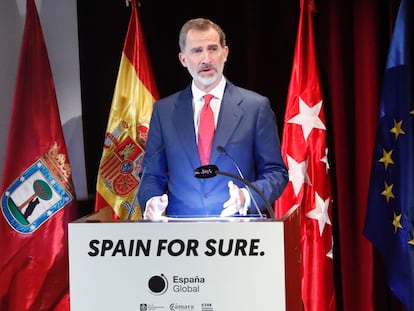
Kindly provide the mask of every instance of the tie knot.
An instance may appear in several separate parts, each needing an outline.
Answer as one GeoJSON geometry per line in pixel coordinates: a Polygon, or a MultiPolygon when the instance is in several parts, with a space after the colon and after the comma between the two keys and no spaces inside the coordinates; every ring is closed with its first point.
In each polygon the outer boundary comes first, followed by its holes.
{"type": "Polygon", "coordinates": [[[210,94],[206,94],[203,96],[205,103],[205,104],[209,104],[212,98],[214,98],[214,95],[210,94]]]}

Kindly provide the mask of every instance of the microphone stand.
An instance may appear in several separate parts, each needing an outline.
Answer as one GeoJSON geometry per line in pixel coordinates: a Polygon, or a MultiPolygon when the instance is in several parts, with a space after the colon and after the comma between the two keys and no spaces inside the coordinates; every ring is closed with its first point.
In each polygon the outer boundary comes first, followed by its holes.
{"type": "Polygon", "coordinates": [[[217,175],[221,175],[233,178],[239,181],[245,185],[252,188],[261,198],[265,204],[267,210],[271,218],[273,219],[275,218],[274,213],[272,207],[267,199],[264,195],[257,187],[247,180],[231,173],[220,171],[216,165],[205,165],[199,167],[194,170],[194,177],[199,178],[209,178],[213,177],[217,175]]]}
{"type": "Polygon", "coordinates": [[[270,218],[274,219],[275,218],[273,210],[270,204],[267,199],[264,195],[257,187],[247,180],[238,176],[234,174],[218,170],[216,170],[215,173],[216,175],[220,175],[229,177],[234,178],[251,188],[259,195],[265,204],[266,208],[270,214],[270,218]]]}
{"type": "MultiPolygon", "coordinates": [[[[222,146],[218,146],[217,149],[220,152],[227,156],[231,161],[236,168],[238,172],[240,177],[244,179],[244,176],[240,168],[235,160],[227,152],[222,146]]],[[[264,217],[254,197],[251,192],[250,187],[247,186],[246,189],[248,192],[252,201],[257,212],[261,218],[265,218],[264,217]]]]}

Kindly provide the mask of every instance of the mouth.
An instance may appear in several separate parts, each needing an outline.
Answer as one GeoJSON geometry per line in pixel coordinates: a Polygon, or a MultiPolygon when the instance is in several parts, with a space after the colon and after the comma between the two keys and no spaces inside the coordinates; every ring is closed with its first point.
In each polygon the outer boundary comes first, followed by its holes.
{"type": "Polygon", "coordinates": [[[214,71],[214,68],[213,68],[209,66],[207,67],[201,68],[199,72],[200,73],[210,73],[214,71]]]}

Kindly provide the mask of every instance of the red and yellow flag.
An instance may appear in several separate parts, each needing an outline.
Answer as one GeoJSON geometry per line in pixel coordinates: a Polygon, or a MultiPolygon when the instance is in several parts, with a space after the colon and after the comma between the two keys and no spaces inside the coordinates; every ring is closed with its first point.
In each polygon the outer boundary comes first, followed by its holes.
{"type": "Polygon", "coordinates": [[[326,143],[326,126],[320,82],[315,51],[312,18],[312,12],[315,8],[312,0],[301,0],[301,9],[291,77],[288,94],[281,147],[283,156],[289,171],[289,182],[281,197],[275,203],[275,214],[281,216],[294,206],[299,206],[301,218],[302,270],[302,301],[306,311],[319,311],[336,310],[333,272],[332,197],[328,158],[328,149],[326,143]]]}
{"type": "Polygon", "coordinates": [[[154,103],[159,97],[141,29],[136,2],[132,1],[132,10],[123,50],[116,84],[111,106],[102,155],[97,178],[95,205],[95,212],[105,208],[112,208],[114,219],[141,219],[141,214],[135,195],[140,180],[138,175],[145,150],[145,146],[150,119],[154,103]]]}
{"type": "Polygon", "coordinates": [[[77,218],[77,207],[68,156],[63,134],[51,68],[38,14],[34,0],[27,0],[26,18],[19,60],[12,111],[10,122],[3,175],[0,190],[1,202],[0,225],[0,310],[24,311],[29,310],[69,310],[68,223],[77,218]]]}

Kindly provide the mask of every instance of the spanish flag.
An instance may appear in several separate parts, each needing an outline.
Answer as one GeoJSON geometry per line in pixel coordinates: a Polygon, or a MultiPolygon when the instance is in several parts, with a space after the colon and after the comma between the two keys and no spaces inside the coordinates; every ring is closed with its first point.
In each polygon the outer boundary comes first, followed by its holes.
{"type": "Polygon", "coordinates": [[[141,219],[141,213],[135,196],[140,180],[138,175],[144,154],[148,128],[154,102],[159,98],[158,92],[148,57],[140,24],[136,2],[132,0],[132,10],[124,46],[110,111],[102,154],[98,172],[95,203],[95,211],[111,207],[114,219],[141,219]]]}

